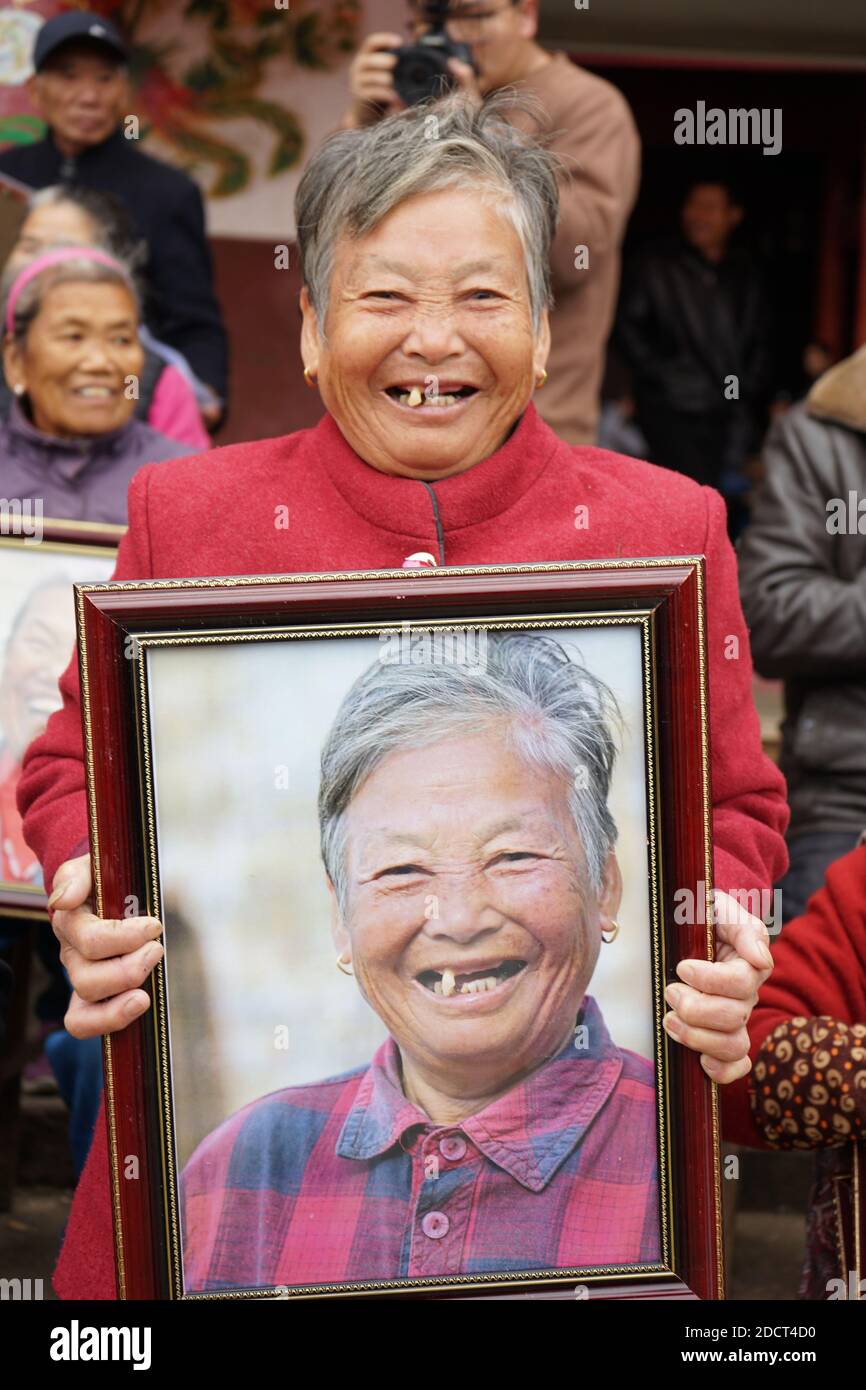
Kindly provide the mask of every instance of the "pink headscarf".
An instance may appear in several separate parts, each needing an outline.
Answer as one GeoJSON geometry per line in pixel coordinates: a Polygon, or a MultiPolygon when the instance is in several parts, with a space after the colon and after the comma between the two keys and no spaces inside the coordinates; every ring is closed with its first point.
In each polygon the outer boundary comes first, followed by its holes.
{"type": "Polygon", "coordinates": [[[46,269],[71,260],[83,260],[105,265],[115,269],[127,285],[131,286],[130,275],[123,265],[108,253],[89,246],[74,247],[70,246],[45,252],[38,256],[23,268],[13,282],[8,295],[6,317],[6,332],[13,334],[15,309],[21,294],[28,284],[46,269]]]}

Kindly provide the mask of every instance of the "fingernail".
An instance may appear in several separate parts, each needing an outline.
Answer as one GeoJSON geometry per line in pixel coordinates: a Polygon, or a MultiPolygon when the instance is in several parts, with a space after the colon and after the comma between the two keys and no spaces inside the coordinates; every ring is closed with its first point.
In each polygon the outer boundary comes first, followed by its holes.
{"type": "Polygon", "coordinates": [[[668,1014],[663,1017],[662,1023],[665,1030],[675,1036],[681,1027],[680,1021],[675,1014],[668,1014]]]}
{"type": "Polygon", "coordinates": [[[683,961],[678,964],[677,968],[677,972],[680,977],[686,984],[694,984],[695,975],[694,968],[691,962],[687,961],[683,961]]]}
{"type": "Polygon", "coordinates": [[[675,983],[668,985],[665,991],[665,999],[676,1009],[681,1001],[683,993],[682,987],[675,983]]]}
{"type": "Polygon", "coordinates": [[[52,893],[48,899],[47,904],[48,909],[54,908],[62,899],[69,884],[64,883],[53,889],[52,893]]]}
{"type": "Polygon", "coordinates": [[[719,1073],[720,1065],[717,1060],[701,1056],[701,1063],[704,1069],[712,1079],[719,1073]]]}
{"type": "Polygon", "coordinates": [[[141,998],[131,998],[124,1006],[123,1010],[124,1016],[131,1019],[142,1013],[146,1005],[142,1003],[141,998]]]}
{"type": "Polygon", "coordinates": [[[144,960],[148,969],[152,968],[162,957],[164,953],[163,947],[159,944],[154,942],[150,944],[144,955],[144,960]]]}
{"type": "Polygon", "coordinates": [[[766,944],[762,943],[762,949],[766,968],[771,969],[774,967],[774,960],[773,956],[766,944]]]}

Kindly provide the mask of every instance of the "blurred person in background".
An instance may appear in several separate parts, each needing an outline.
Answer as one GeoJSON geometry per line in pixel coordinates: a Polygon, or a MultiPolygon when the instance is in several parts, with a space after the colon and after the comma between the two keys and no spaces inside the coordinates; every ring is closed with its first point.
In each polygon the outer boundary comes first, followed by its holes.
{"type": "MultiPolygon", "coordinates": [[[[35,194],[3,273],[12,276],[46,250],[66,246],[93,246],[112,254],[133,270],[146,258],[146,246],[136,239],[131,221],[122,204],[111,195],[69,185],[55,185],[35,194]]],[[[145,354],[135,404],[135,417],[147,422],[153,429],[196,452],[209,448],[210,438],[201,418],[189,369],[181,355],[155,339],[144,323],[139,324],[139,334],[145,354]]],[[[13,397],[0,369],[0,418],[8,416],[13,397]]]]}
{"type": "Polygon", "coordinates": [[[647,439],[652,461],[722,491],[733,502],[748,489],[743,466],[760,446],[770,389],[772,354],[771,318],[759,272],[748,253],[731,245],[731,238],[743,219],[743,209],[726,183],[710,179],[692,184],[682,205],[679,236],[638,254],[626,268],[615,333],[615,345],[632,373],[639,425],[647,439]]]}
{"type": "MultiPolygon", "coordinates": [[[[446,59],[451,79],[472,101],[507,87],[540,103],[533,113],[516,105],[508,117],[562,158],[560,169],[560,219],[551,249],[551,279],[554,302],[550,316],[551,346],[545,390],[536,403],[540,415],[567,443],[596,443],[606,343],[613,319],[620,276],[620,249],[627,221],[637,196],[640,174],[640,141],[629,107],[620,92],[606,81],[572,63],[565,53],[549,53],[536,42],[540,0],[452,0],[439,6],[411,0],[407,7],[410,43],[430,33],[437,11],[443,14],[444,35],[452,44],[465,46],[464,57],[446,59]]],[[[368,125],[407,106],[395,86],[396,52],[408,41],[398,33],[373,33],[364,41],[350,68],[351,103],[342,123],[346,129],[368,125]]],[[[405,94],[420,100],[423,86],[405,94]]]]}
{"type": "MultiPolygon", "coordinates": [[[[0,418],[0,492],[5,499],[37,499],[46,517],[126,524],[126,492],[133,474],[144,464],[184,455],[189,448],[161,435],[134,417],[135,401],[128,387],[142,372],[143,354],[138,336],[139,306],[131,270],[106,253],[90,247],[67,247],[42,253],[7,271],[2,284],[5,376],[12,396],[8,413],[0,418]]],[[[57,583],[36,589],[12,630],[0,679],[0,817],[2,876],[9,881],[39,883],[42,878],[36,858],[25,846],[15,803],[22,753],[58,702],[56,679],[67,663],[74,636],[74,611],[70,585],[57,583]]],[[[42,1042],[70,1110],[70,1138],[77,1172],[81,1169],[89,1146],[101,1091],[101,1051],[91,1040],[76,1040],[61,1030],[70,992],[60,961],[59,946],[48,924],[40,922],[35,944],[52,982],[36,1004],[42,1042]]],[[[48,1078],[43,1058],[25,1072],[25,1083],[39,1085],[48,1078]]],[[[0,931],[0,947],[10,945],[17,929],[8,923],[0,931]]]]}
{"type": "Polygon", "coordinates": [[[785,712],[780,763],[787,779],[791,818],[788,834],[790,868],[781,883],[783,920],[802,915],[809,897],[821,886],[828,865],[854,847],[866,822],[866,502],[860,501],[866,472],[866,347],[832,368],[816,382],[805,401],[791,408],[772,426],[764,452],[764,477],[752,520],[740,546],[740,588],[757,670],[764,676],[785,681],[785,712]]]}
{"type": "Polygon", "coordinates": [[[127,139],[121,122],[133,109],[133,96],[128,81],[126,48],[116,28],[102,16],[77,10],[49,18],[36,35],[29,89],[32,102],[49,127],[44,140],[14,147],[0,153],[0,171],[35,190],[64,182],[112,193],[125,205],[149,251],[145,274],[151,294],[145,314],[155,335],[183,353],[209,394],[201,412],[209,426],[215,428],[223,415],[227,386],[227,343],[220,310],[214,293],[202,198],[197,185],[186,174],[136,149],[136,139],[127,139]]]}
{"type": "Polygon", "coordinates": [[[180,456],[189,450],[134,418],[134,389],[143,367],[143,354],[138,335],[139,301],[131,272],[118,260],[90,247],[69,247],[46,252],[3,280],[4,374],[15,399],[6,419],[0,419],[0,492],[5,498],[40,499],[45,517],[127,524],[126,491],[132,476],[143,464],[180,456]]]}
{"type": "Polygon", "coordinates": [[[811,339],[804,346],[794,378],[788,387],[777,391],[770,406],[770,416],[772,420],[777,419],[796,402],[806,397],[817,380],[835,364],[838,358],[826,344],[816,339],[811,339]]]}

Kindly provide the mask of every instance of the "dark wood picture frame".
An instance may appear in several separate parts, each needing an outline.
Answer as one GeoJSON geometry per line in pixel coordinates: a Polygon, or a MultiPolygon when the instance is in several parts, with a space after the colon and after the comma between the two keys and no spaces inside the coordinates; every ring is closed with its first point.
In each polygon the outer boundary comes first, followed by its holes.
{"type": "Polygon", "coordinates": [[[104,917],[121,917],[131,896],[156,913],[158,880],[145,815],[146,740],[142,720],[142,653],[149,639],[181,634],[215,637],[228,633],[375,624],[381,629],[512,619],[626,616],[644,624],[646,700],[652,711],[653,740],[647,747],[647,782],[657,785],[655,846],[651,858],[650,902],[661,948],[656,955],[654,1022],[663,1087],[659,1108],[670,1219],[667,1263],[634,1275],[624,1266],[587,1277],[585,1272],[449,1277],[432,1289],[401,1280],[399,1287],[374,1282],[336,1289],[320,1287],[184,1294],[173,1204],[173,1160],[165,1017],[163,963],[148,984],[155,1004],[140,1021],[104,1040],[106,1106],[110,1132],[118,1289],[120,1298],[381,1296],[388,1297],[572,1297],[579,1285],[593,1298],[722,1298],[723,1274],[718,1098],[695,1053],[669,1041],[660,1025],[664,990],[681,958],[713,956],[711,809],[703,556],[524,566],[131,582],[76,586],[83,712],[96,909],[104,917]],[[678,921],[674,911],[676,890],[704,885],[706,909],[693,924],[678,921]],[[134,1181],[123,1170],[129,1156],[135,1156],[134,1181]]]}
{"type": "MultiPolygon", "coordinates": [[[[106,523],[44,519],[40,524],[41,539],[34,541],[20,533],[20,528],[16,529],[16,518],[4,512],[0,514],[0,549],[24,549],[41,554],[86,555],[102,554],[113,563],[125,527],[106,523]]],[[[22,920],[47,921],[45,892],[39,887],[0,880],[0,919],[10,917],[22,920]]],[[[74,601],[73,587],[70,583],[70,608],[74,601]]],[[[70,659],[75,648],[71,646],[69,652],[70,659]]]]}

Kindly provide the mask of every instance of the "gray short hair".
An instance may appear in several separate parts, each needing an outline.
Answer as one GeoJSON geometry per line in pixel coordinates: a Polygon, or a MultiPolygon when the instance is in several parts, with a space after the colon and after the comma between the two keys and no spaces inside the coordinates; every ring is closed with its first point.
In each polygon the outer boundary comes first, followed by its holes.
{"type": "Polygon", "coordinates": [[[512,223],[524,249],[534,332],[538,331],[543,308],[552,306],[549,259],[559,208],[557,180],[558,156],[505,119],[505,113],[520,109],[539,119],[536,100],[504,88],[478,106],[458,93],[421,103],[370,126],[333,134],[309,161],[296,192],[295,211],[302,272],[323,339],[336,246],[342,236],[357,238],[369,233],[402,202],[414,196],[449,188],[464,188],[492,201],[512,223]]]}
{"type": "MultiPolygon", "coordinates": [[[[139,319],[141,315],[141,300],[133,272],[124,262],[117,260],[114,266],[86,258],[86,248],[81,248],[85,252],[80,259],[73,256],[59,263],[48,266],[24,287],[16,300],[12,330],[13,341],[23,346],[31,327],[40,310],[46,293],[57,285],[64,283],[108,283],[121,284],[130,293],[139,319]]],[[[2,324],[6,325],[8,297],[18,276],[27,267],[20,265],[5,272],[0,283],[0,295],[2,299],[2,324]]],[[[52,246],[39,254],[62,248],[52,246]]]]}
{"type": "Polygon", "coordinates": [[[618,835],[607,802],[617,749],[611,726],[620,727],[620,713],[613,693],[552,636],[540,633],[487,631],[486,661],[482,667],[459,662],[415,664],[375,662],[357,679],[342,702],[322,751],[319,802],[321,850],[325,867],[343,909],[347,898],[345,813],[353,797],[381,761],[392,751],[431,745],[446,738],[504,724],[509,742],[529,764],[561,773],[570,783],[569,803],[585,855],[590,882],[597,893],[601,888],[606,858],[618,835]]]}
{"type": "MultiPolygon", "coordinates": [[[[148,259],[147,241],[138,234],[135,224],[125,205],[116,195],[75,184],[56,184],[47,186],[33,193],[28,202],[28,212],[47,207],[68,205],[76,208],[89,221],[91,233],[87,243],[98,249],[104,249],[137,277],[142,274],[148,259]]],[[[56,247],[70,243],[57,241],[56,247]]],[[[141,288],[136,281],[136,287],[141,294],[141,288]]]]}

